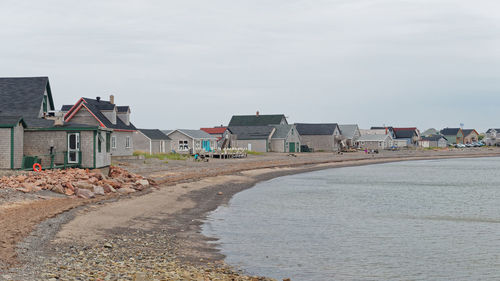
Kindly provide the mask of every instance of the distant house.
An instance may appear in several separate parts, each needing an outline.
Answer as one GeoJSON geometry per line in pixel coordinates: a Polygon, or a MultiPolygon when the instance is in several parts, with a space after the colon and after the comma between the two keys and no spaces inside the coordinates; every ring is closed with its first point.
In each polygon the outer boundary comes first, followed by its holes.
{"type": "Polygon", "coordinates": [[[350,148],[356,147],[356,142],[359,138],[361,135],[360,129],[359,129],[358,125],[354,124],[350,124],[348,125],[339,125],[340,131],[342,136],[344,136],[347,147],[350,148]]]}
{"type": "Polygon", "coordinates": [[[81,98],[75,105],[64,105],[60,111],[65,112],[64,118],[65,122],[91,125],[111,130],[110,134],[106,136],[111,144],[111,156],[127,156],[132,155],[134,150],[133,141],[133,136],[136,129],[134,125],[130,121],[130,110],[129,106],[117,106],[114,102],[114,97],[112,94],[109,101],[105,101],[98,97],[96,99],[86,98],[81,98]]]}
{"type": "Polygon", "coordinates": [[[388,149],[392,147],[393,145],[392,138],[390,134],[365,134],[360,137],[357,141],[357,146],[362,149],[378,149],[376,150],[388,149]]]}
{"type": "Polygon", "coordinates": [[[217,148],[217,138],[201,130],[177,129],[170,131],[161,131],[164,133],[171,139],[171,150],[180,153],[189,153],[191,154],[199,152],[210,152],[217,148]]]}
{"type": "Polygon", "coordinates": [[[433,128],[430,128],[421,133],[421,136],[429,136],[438,135],[439,133],[439,131],[433,128]]]}
{"type": "Polygon", "coordinates": [[[271,152],[289,152],[293,153],[296,152],[300,152],[300,136],[295,126],[296,125],[281,124],[283,125],[271,125],[276,129],[271,138],[271,152]]]}
{"type": "Polygon", "coordinates": [[[260,115],[258,111],[255,115],[234,115],[231,119],[228,127],[241,126],[264,126],[273,125],[288,124],[287,120],[284,114],[264,115],[260,115]]]}
{"type": "Polygon", "coordinates": [[[479,133],[474,129],[463,129],[464,140],[464,144],[468,144],[476,142],[479,140],[479,133]]]}
{"type": "Polygon", "coordinates": [[[428,148],[444,148],[448,146],[448,142],[446,138],[444,136],[438,135],[433,135],[431,136],[426,136],[422,137],[420,142],[419,143],[421,147],[428,148]]]}
{"type": "Polygon", "coordinates": [[[37,158],[43,168],[48,168],[61,165],[72,165],[87,168],[98,168],[110,165],[110,156],[106,149],[105,137],[109,131],[99,126],[76,123],[64,123],[62,116],[56,114],[50,85],[48,77],[21,77],[19,78],[0,78],[0,95],[2,99],[0,103],[0,168],[9,169],[30,168],[33,163],[33,159],[37,158]]]}
{"type": "Polygon", "coordinates": [[[341,135],[340,129],[337,123],[297,123],[295,125],[300,135],[301,145],[307,145],[311,149],[315,151],[338,151],[340,148],[340,143],[343,139],[341,135]]]}
{"type": "Polygon", "coordinates": [[[273,126],[230,126],[227,131],[229,142],[229,148],[242,148],[257,152],[267,152],[271,151],[271,139],[273,134],[277,130],[273,126]]]}
{"type": "Polygon", "coordinates": [[[464,142],[464,136],[463,132],[461,128],[445,128],[440,131],[440,134],[446,138],[448,142],[448,145],[453,144],[463,144],[464,142]]]}
{"type": "Polygon", "coordinates": [[[394,141],[395,145],[396,143],[398,147],[406,147],[415,146],[417,145],[419,140],[420,140],[420,133],[418,129],[414,127],[409,127],[411,128],[393,128],[395,136],[394,141]]]}
{"type": "Polygon", "coordinates": [[[491,128],[486,131],[486,132],[484,140],[484,143],[489,146],[495,146],[499,144],[500,144],[500,128],[491,128]]]}
{"type": "Polygon", "coordinates": [[[382,135],[391,135],[391,138],[395,139],[395,134],[393,128],[394,127],[372,127],[369,129],[360,129],[361,136],[362,135],[371,135],[375,134],[382,135]]]}
{"type": "Polygon", "coordinates": [[[171,146],[170,142],[170,138],[158,129],[137,129],[133,136],[134,149],[137,151],[145,152],[150,154],[154,154],[170,152],[171,146]]]}
{"type": "Polygon", "coordinates": [[[206,128],[201,128],[199,129],[217,138],[217,147],[220,148],[224,148],[227,146],[226,141],[223,137],[228,127],[222,126],[218,127],[206,128]]]}

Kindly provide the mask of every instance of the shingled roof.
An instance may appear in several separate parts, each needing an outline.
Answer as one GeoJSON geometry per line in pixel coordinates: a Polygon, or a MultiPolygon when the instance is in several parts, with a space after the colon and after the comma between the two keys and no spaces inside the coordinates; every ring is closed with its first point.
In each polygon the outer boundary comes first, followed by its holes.
{"type": "Polygon", "coordinates": [[[41,108],[45,91],[47,91],[48,97],[48,110],[55,110],[50,87],[48,77],[21,77],[19,78],[0,78],[0,95],[3,99],[0,103],[0,115],[7,116],[18,116],[38,118],[40,113],[41,108]]]}
{"type": "Polygon", "coordinates": [[[473,132],[475,132],[477,134],[479,133],[474,129],[463,129],[462,132],[463,130],[463,135],[466,136],[467,136],[473,132]]]}
{"type": "Polygon", "coordinates": [[[445,128],[440,131],[441,134],[447,136],[454,136],[458,134],[458,132],[462,129],[460,128],[445,128]]]}
{"type": "Polygon", "coordinates": [[[152,140],[170,140],[170,138],[165,134],[161,131],[157,129],[137,129],[148,138],[152,140]]]}
{"type": "Polygon", "coordinates": [[[169,135],[177,131],[185,135],[194,139],[217,139],[217,138],[201,130],[183,129],[177,129],[175,130],[169,131],[167,130],[163,131],[164,133],[168,132],[167,135],[169,135]]]}
{"type": "Polygon", "coordinates": [[[285,139],[288,135],[290,131],[293,127],[293,125],[285,124],[281,124],[283,125],[272,125],[276,130],[273,135],[272,138],[275,139],[285,139]]]}
{"type": "Polygon", "coordinates": [[[441,135],[429,135],[431,136],[426,136],[422,137],[422,141],[438,141],[442,138],[446,140],[447,140],[446,137],[445,137],[441,135]]]}
{"type": "Polygon", "coordinates": [[[416,136],[417,136],[417,128],[413,127],[409,128],[393,128],[395,135],[397,139],[402,138],[412,138],[416,136]]]}
{"type": "MultiPolygon", "coordinates": [[[[120,130],[132,130],[133,132],[137,128],[131,123],[128,125],[123,122],[120,118],[116,117],[116,124],[114,124],[100,111],[110,111],[115,109],[116,105],[109,102],[110,101],[106,101],[99,99],[100,100],[89,98],[84,98],[79,102],[84,102],[86,107],[106,128],[110,128],[120,130]]],[[[64,105],[63,108],[67,108],[64,105]]]]}
{"type": "Polygon", "coordinates": [[[23,126],[26,127],[26,124],[23,119],[22,116],[0,116],[0,128],[9,128],[17,126],[21,122],[23,126]]]}
{"type": "Polygon", "coordinates": [[[271,126],[232,126],[227,129],[234,135],[236,135],[237,140],[253,140],[268,139],[273,131],[276,129],[271,126]]]}
{"type": "Polygon", "coordinates": [[[284,114],[276,114],[274,115],[236,115],[232,116],[231,121],[230,119],[229,127],[236,126],[260,126],[277,125],[281,124],[283,118],[287,124],[286,118],[284,114]]]}
{"type": "Polygon", "coordinates": [[[296,123],[296,128],[300,135],[333,135],[335,131],[336,128],[338,128],[338,124],[336,123],[296,123]]]}

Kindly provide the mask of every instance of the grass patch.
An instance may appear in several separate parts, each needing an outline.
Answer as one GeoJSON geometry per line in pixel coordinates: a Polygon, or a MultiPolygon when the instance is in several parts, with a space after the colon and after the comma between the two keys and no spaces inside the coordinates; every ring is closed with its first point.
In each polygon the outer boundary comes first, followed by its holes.
{"type": "Polygon", "coordinates": [[[145,159],[153,159],[153,158],[161,160],[186,160],[190,158],[190,156],[186,154],[170,153],[166,153],[150,154],[142,152],[134,152],[133,154],[134,156],[138,156],[141,155],[145,157],[145,159]]]}
{"type": "Polygon", "coordinates": [[[265,153],[253,151],[247,151],[247,154],[250,155],[262,155],[265,153]]]}

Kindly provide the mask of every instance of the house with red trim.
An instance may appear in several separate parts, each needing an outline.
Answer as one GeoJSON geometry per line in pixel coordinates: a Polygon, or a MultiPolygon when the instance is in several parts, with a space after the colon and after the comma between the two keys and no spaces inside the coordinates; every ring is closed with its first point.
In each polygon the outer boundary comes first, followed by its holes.
{"type": "Polygon", "coordinates": [[[98,168],[109,166],[111,161],[106,149],[106,144],[101,137],[113,131],[97,125],[82,124],[74,122],[70,123],[64,123],[62,115],[55,111],[54,101],[48,77],[9,77],[0,79],[0,95],[2,99],[0,103],[0,169],[31,169],[35,163],[40,164],[43,169],[72,167],[91,168],[98,168]]]}
{"type": "Polygon", "coordinates": [[[218,127],[206,128],[201,128],[199,129],[216,138],[217,138],[217,147],[220,148],[226,147],[225,146],[226,141],[227,140],[223,139],[224,135],[228,128],[222,125],[218,127]]]}
{"type": "Polygon", "coordinates": [[[61,110],[64,115],[64,122],[70,124],[75,123],[95,126],[111,131],[101,138],[102,143],[109,143],[111,156],[130,156],[134,153],[133,136],[137,129],[130,121],[130,115],[131,111],[129,106],[117,106],[114,101],[114,96],[111,94],[109,101],[102,100],[100,97],[93,98],[81,98],[73,105],[64,105],[61,110]]]}

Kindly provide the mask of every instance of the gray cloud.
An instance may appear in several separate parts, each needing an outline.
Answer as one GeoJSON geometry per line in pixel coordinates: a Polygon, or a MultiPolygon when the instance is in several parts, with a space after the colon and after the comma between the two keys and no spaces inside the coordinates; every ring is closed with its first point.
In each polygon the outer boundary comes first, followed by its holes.
{"type": "Polygon", "coordinates": [[[133,120],[140,127],[172,128],[181,127],[193,128],[227,123],[232,114],[250,114],[258,110],[264,113],[285,113],[294,122],[329,122],[358,123],[363,127],[382,124],[415,125],[423,129],[430,127],[458,126],[459,122],[481,129],[500,126],[494,107],[500,104],[500,52],[500,20],[496,14],[500,6],[496,1],[435,0],[257,1],[91,1],[1,1],[0,6],[1,76],[49,75],[57,105],[75,102],[81,96],[105,96],[113,92],[118,103],[133,105],[133,120]]]}

